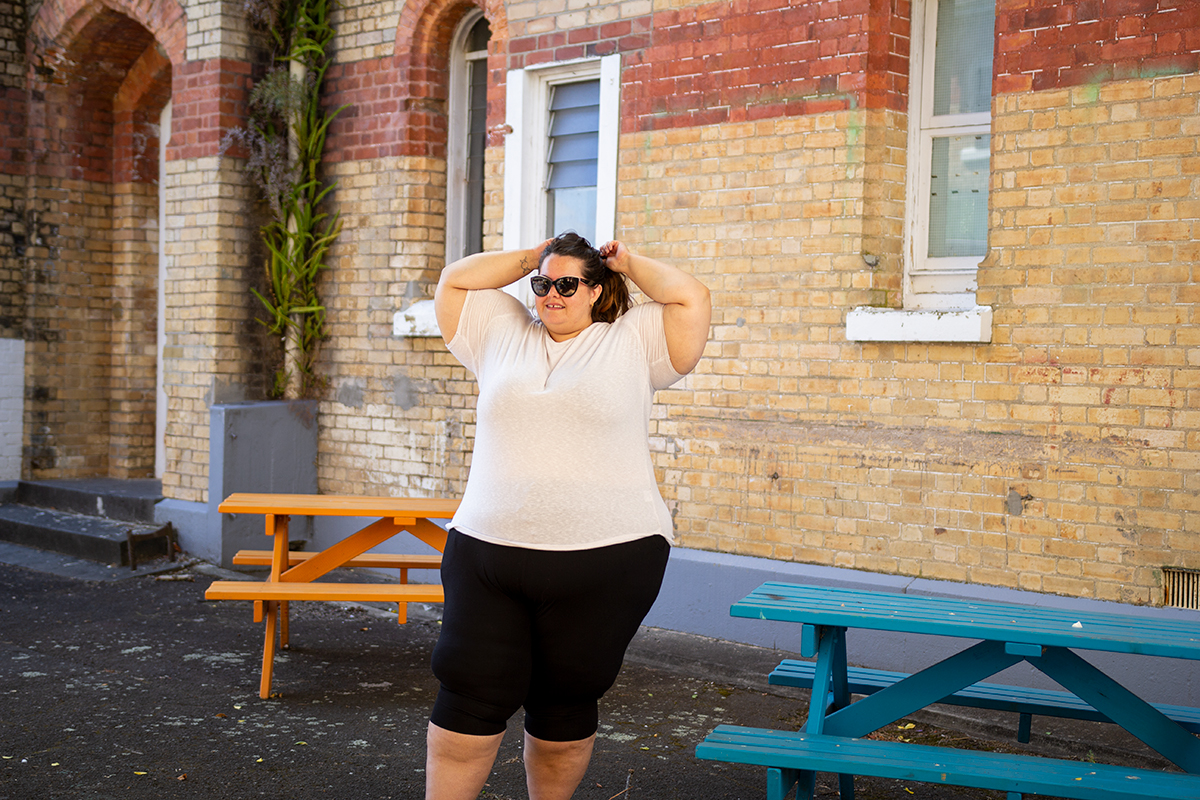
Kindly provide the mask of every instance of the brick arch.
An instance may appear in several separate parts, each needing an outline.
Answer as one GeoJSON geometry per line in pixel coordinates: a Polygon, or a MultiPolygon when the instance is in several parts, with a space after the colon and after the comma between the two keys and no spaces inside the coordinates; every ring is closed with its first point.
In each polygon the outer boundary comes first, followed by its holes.
{"type": "Polygon", "coordinates": [[[134,182],[153,183],[158,180],[159,122],[162,111],[171,97],[172,68],[169,60],[154,46],[147,48],[128,71],[113,99],[114,138],[113,161],[113,179],[115,183],[134,182]]]}
{"type": "Polygon", "coordinates": [[[399,83],[407,100],[407,153],[445,157],[447,103],[449,92],[449,48],[457,27],[470,11],[477,8],[482,10],[491,28],[491,52],[489,56],[489,124],[494,114],[502,114],[503,102],[497,103],[492,95],[502,92],[504,55],[507,41],[507,20],[502,0],[408,0],[400,14],[396,40],[396,65],[399,83]]]}
{"type": "Polygon", "coordinates": [[[182,66],[186,58],[186,16],[182,6],[175,0],[45,0],[31,22],[29,42],[31,47],[38,47],[64,49],[79,38],[80,34],[99,15],[115,12],[123,15],[138,23],[153,35],[154,40],[174,67],[182,66]]]}
{"type": "Polygon", "coordinates": [[[157,299],[158,115],[171,97],[172,81],[185,68],[185,15],[175,0],[45,0],[32,21],[28,41],[29,84],[35,98],[30,108],[30,142],[35,155],[28,175],[37,212],[62,222],[44,232],[50,256],[39,262],[41,288],[30,288],[30,323],[46,335],[34,342],[29,379],[47,399],[32,401],[32,414],[42,422],[25,467],[32,477],[150,477],[154,471],[155,369],[157,299]]]}

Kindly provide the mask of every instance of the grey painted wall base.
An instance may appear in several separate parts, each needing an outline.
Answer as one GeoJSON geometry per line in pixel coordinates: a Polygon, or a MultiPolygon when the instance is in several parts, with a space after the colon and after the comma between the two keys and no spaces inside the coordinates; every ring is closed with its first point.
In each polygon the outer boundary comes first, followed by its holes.
{"type": "Polygon", "coordinates": [[[155,505],[154,522],[160,525],[170,522],[175,527],[179,547],[186,553],[203,559],[212,563],[220,563],[221,555],[219,534],[210,532],[209,509],[206,503],[184,501],[167,498],[155,505]]]}
{"type": "MultiPolygon", "coordinates": [[[[232,567],[232,556],[240,549],[269,549],[270,541],[264,534],[263,516],[220,514],[217,510],[219,503],[232,492],[261,492],[314,494],[317,490],[317,403],[313,401],[281,401],[213,405],[210,410],[208,503],[163,500],[156,506],[156,522],[172,522],[179,533],[179,545],[184,551],[225,567],[232,567]]],[[[308,518],[292,518],[288,536],[295,542],[312,538],[308,518]]]]}

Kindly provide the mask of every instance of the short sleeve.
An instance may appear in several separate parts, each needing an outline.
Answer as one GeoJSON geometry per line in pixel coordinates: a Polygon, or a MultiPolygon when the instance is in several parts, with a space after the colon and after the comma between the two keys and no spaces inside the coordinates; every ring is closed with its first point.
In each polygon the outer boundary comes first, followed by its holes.
{"type": "Polygon", "coordinates": [[[447,345],[448,349],[468,370],[477,375],[481,361],[484,357],[488,339],[500,330],[522,330],[534,322],[530,312],[518,299],[500,289],[470,290],[466,296],[455,335],[447,345]]]}
{"type": "Polygon", "coordinates": [[[663,318],[664,307],[661,303],[649,302],[634,306],[619,319],[616,324],[630,325],[641,342],[646,353],[651,385],[657,390],[668,388],[685,376],[676,371],[672,365],[668,351],[663,318]]]}

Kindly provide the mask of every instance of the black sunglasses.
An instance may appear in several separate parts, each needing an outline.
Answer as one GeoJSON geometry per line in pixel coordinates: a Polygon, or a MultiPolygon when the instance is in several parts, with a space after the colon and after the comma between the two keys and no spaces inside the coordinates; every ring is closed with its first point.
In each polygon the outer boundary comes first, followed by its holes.
{"type": "Polygon", "coordinates": [[[539,297],[547,296],[552,285],[561,297],[569,297],[575,294],[580,282],[589,285],[594,285],[594,282],[575,276],[564,276],[552,281],[548,277],[541,275],[532,275],[531,280],[531,287],[535,295],[539,297]]]}

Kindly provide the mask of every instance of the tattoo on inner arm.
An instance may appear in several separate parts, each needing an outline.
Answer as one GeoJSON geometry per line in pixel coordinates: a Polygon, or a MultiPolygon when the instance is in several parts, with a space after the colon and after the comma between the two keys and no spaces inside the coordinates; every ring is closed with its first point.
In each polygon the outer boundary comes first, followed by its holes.
{"type": "Polygon", "coordinates": [[[533,267],[529,264],[529,260],[528,256],[522,256],[520,262],[519,267],[523,275],[527,274],[532,271],[533,267]]]}

